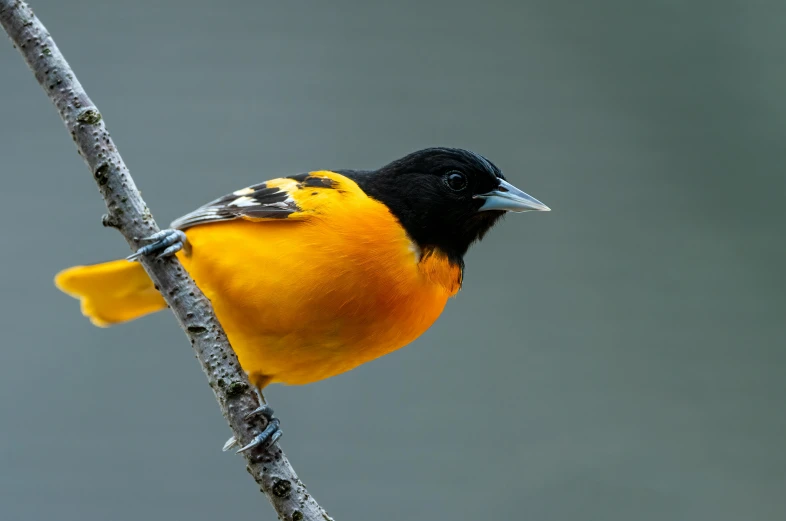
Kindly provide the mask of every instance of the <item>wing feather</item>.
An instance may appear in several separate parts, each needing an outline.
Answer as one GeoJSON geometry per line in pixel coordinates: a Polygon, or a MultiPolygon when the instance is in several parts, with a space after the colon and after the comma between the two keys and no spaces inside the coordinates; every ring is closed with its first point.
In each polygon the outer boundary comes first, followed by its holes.
{"type": "Polygon", "coordinates": [[[210,202],[172,222],[170,227],[183,230],[193,226],[207,223],[239,219],[257,220],[286,218],[300,210],[291,194],[291,190],[299,184],[293,179],[280,179],[255,185],[239,190],[210,202]]]}

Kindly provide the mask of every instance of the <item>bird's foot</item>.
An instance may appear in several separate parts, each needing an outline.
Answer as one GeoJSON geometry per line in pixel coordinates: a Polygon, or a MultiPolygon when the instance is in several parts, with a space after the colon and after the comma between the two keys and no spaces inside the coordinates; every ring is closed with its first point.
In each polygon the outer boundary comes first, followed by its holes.
{"type": "Polygon", "coordinates": [[[232,435],[225,443],[222,449],[225,452],[231,449],[237,445],[238,443],[237,439],[233,436],[232,435]]]}
{"type": "Polygon", "coordinates": [[[173,255],[182,249],[186,244],[186,236],[184,232],[180,230],[170,229],[164,229],[142,240],[150,243],[140,248],[133,254],[127,257],[127,260],[132,261],[138,260],[142,256],[156,255],[156,258],[161,258],[173,255]]]}
{"type": "MultiPolygon", "coordinates": [[[[280,420],[274,417],[272,408],[264,404],[247,414],[245,419],[249,420],[260,416],[265,418],[266,424],[261,433],[256,436],[246,445],[239,449],[236,453],[242,453],[258,446],[262,446],[262,448],[266,448],[274,444],[283,434],[280,428],[280,420]]],[[[239,443],[233,435],[224,445],[223,451],[229,450],[239,443]]]]}

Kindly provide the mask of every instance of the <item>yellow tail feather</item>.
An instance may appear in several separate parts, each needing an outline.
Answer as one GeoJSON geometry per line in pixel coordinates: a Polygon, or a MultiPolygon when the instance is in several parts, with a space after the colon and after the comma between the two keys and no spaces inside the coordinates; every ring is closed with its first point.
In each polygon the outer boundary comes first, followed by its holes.
{"type": "Polygon", "coordinates": [[[139,317],[166,308],[165,302],[140,264],[123,260],[119,260],[95,265],[71,267],[57,274],[54,283],[60,290],[80,300],[82,313],[89,318],[94,325],[104,327],[135,319],[139,317]]]}

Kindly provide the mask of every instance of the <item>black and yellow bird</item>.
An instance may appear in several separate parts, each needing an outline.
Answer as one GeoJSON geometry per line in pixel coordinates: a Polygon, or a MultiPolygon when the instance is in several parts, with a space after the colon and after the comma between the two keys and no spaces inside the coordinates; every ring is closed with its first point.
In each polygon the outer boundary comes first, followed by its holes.
{"type": "MultiPolygon", "coordinates": [[[[465,254],[472,243],[481,239],[505,212],[546,211],[550,208],[508,183],[499,169],[484,157],[463,149],[431,148],[415,152],[374,171],[324,170],[271,180],[223,196],[174,221],[129,259],[145,255],[176,255],[212,304],[216,314],[252,383],[260,390],[270,383],[306,384],[337,375],[400,348],[416,339],[439,317],[448,299],[458,292],[462,283],[465,254]]],[[[81,300],[82,311],[95,325],[104,326],[127,321],[167,307],[140,264],[126,259],[96,265],[71,267],[56,275],[55,284],[63,291],[81,300]]]]}

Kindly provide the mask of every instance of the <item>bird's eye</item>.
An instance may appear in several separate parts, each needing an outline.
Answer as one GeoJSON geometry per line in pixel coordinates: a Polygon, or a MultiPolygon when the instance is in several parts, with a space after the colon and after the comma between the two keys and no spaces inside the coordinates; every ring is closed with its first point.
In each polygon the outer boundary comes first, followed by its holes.
{"type": "Polygon", "coordinates": [[[462,173],[457,171],[452,171],[445,174],[445,181],[448,186],[451,190],[460,191],[467,187],[467,180],[466,175],[462,173]]]}

